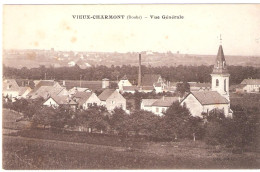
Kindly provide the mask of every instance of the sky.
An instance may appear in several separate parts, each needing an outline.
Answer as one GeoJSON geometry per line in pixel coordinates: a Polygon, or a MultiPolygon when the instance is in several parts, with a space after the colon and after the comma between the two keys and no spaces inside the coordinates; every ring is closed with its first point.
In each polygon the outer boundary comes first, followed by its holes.
{"type": "Polygon", "coordinates": [[[208,4],[150,5],[144,5],[3,5],[3,49],[50,49],[70,51],[127,52],[139,52],[143,51],[164,52],[170,51],[174,53],[178,51],[183,54],[202,54],[215,55],[218,49],[221,34],[223,47],[225,55],[260,56],[260,5],[252,4],[208,4]],[[97,19],[78,20],[73,19],[72,15],[121,15],[142,16],[142,20],[136,19],[129,20],[111,19],[107,20],[97,19]],[[162,19],[163,15],[175,16],[182,15],[185,19],[162,19]],[[159,16],[161,19],[150,19],[150,15],[159,16]]]}

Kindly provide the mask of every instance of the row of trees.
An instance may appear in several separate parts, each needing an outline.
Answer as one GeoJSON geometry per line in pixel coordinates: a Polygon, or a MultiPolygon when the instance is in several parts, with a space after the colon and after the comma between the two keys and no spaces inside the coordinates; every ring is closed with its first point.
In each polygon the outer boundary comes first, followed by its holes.
{"type": "MultiPolygon", "coordinates": [[[[79,80],[81,75],[81,80],[102,80],[103,78],[107,78],[111,80],[117,80],[121,78],[126,74],[131,82],[137,83],[138,66],[125,65],[121,66],[116,66],[112,65],[111,67],[103,66],[102,65],[85,69],[81,69],[77,65],[73,67],[65,67],[53,68],[55,67],[46,68],[45,66],[41,66],[38,68],[33,68],[29,69],[25,67],[18,69],[5,66],[3,68],[3,73],[4,77],[8,78],[35,79],[44,79],[46,74],[46,79],[67,80],[79,80]]],[[[211,78],[210,77],[211,71],[212,73],[213,66],[183,66],[182,65],[175,67],[171,66],[171,67],[164,66],[160,67],[150,67],[142,66],[142,74],[159,74],[165,79],[173,82],[182,81],[206,82],[210,82],[211,78]]],[[[230,84],[239,84],[243,79],[252,78],[260,78],[260,68],[237,66],[227,66],[230,74],[230,84]]]]}
{"type": "Polygon", "coordinates": [[[227,118],[219,111],[213,111],[208,114],[203,114],[203,118],[195,117],[191,116],[189,110],[185,107],[180,106],[177,102],[172,104],[162,116],[158,116],[148,111],[136,110],[130,114],[126,114],[124,110],[120,109],[115,109],[111,114],[107,112],[106,107],[93,106],[85,110],[77,111],[73,111],[65,107],[54,108],[41,106],[41,99],[31,102],[21,99],[13,103],[9,102],[5,103],[3,107],[15,110],[24,114],[24,117],[32,121],[34,126],[41,125],[61,130],[67,129],[78,128],[85,129],[90,132],[97,131],[114,134],[118,134],[125,137],[132,135],[143,135],[153,140],[176,140],[181,138],[198,139],[204,139],[208,144],[215,145],[222,144],[228,147],[236,147],[243,148],[252,147],[257,148],[259,141],[259,119],[258,108],[244,108],[238,105],[232,107],[234,114],[233,118],[227,118]]]}

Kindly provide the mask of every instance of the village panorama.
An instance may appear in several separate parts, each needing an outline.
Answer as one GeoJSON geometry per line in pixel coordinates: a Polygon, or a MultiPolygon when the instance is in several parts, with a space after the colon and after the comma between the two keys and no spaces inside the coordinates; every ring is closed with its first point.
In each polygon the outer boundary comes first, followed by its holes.
{"type": "MultiPolygon", "coordinates": [[[[214,65],[205,65],[191,66],[179,65],[161,66],[143,65],[143,61],[147,61],[145,52],[135,53],[133,57],[139,62],[136,66],[127,65],[107,67],[101,64],[93,66],[83,61],[86,56],[75,56],[79,60],[69,62],[70,66],[46,67],[42,65],[38,67],[26,68],[28,67],[16,68],[4,65],[3,70],[3,87],[2,91],[3,109],[3,169],[170,169],[206,169],[214,169],[259,168],[259,137],[260,69],[257,67],[228,65],[224,53],[224,47],[220,44],[216,49],[216,54],[212,60],[214,65]]],[[[16,50],[5,50],[3,54],[11,56],[27,56],[35,59],[35,53],[16,50]]],[[[66,55],[61,56],[52,48],[47,54],[54,57],[58,60],[66,55]]]]}

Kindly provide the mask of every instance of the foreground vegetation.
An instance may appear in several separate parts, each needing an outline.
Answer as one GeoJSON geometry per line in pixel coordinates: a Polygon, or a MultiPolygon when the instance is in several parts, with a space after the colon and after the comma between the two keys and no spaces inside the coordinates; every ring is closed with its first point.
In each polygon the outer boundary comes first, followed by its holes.
{"type": "Polygon", "coordinates": [[[138,110],[134,110],[131,114],[127,114],[121,109],[115,109],[112,114],[108,113],[105,107],[92,106],[87,110],[81,110],[73,111],[66,107],[62,107],[55,109],[42,106],[42,99],[37,99],[33,101],[21,99],[13,103],[9,102],[4,102],[4,121],[3,125],[4,129],[10,129],[21,130],[16,132],[7,132],[4,137],[3,148],[3,163],[5,169],[78,169],[91,168],[100,169],[105,168],[118,169],[139,168],[137,169],[166,168],[259,168],[259,145],[260,141],[259,112],[259,95],[239,95],[237,96],[231,96],[231,108],[234,112],[233,119],[227,118],[219,111],[213,111],[208,114],[203,114],[205,118],[196,118],[191,116],[188,110],[177,103],[173,103],[162,117],[157,116],[150,112],[138,110]]]}
{"type": "Polygon", "coordinates": [[[220,147],[210,147],[199,141],[193,142],[193,141],[169,142],[161,143],[163,142],[143,142],[141,147],[135,147],[131,149],[126,148],[101,146],[82,144],[77,144],[69,142],[65,142],[44,140],[30,139],[18,137],[3,136],[3,165],[4,169],[175,169],[182,168],[189,169],[220,169],[259,168],[259,164],[257,160],[257,154],[253,153],[234,154],[228,152],[220,147]]]}

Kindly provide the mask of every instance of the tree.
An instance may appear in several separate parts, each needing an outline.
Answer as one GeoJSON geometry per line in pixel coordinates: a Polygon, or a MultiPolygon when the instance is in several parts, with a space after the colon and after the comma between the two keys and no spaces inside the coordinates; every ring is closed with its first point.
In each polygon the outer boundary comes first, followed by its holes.
{"type": "Polygon", "coordinates": [[[79,125],[90,129],[90,132],[93,132],[93,129],[101,130],[102,131],[106,131],[109,127],[107,114],[106,108],[105,108],[101,106],[91,106],[87,109],[82,111],[77,115],[77,120],[79,125]]]}
{"type": "Polygon", "coordinates": [[[182,82],[184,83],[179,83],[178,82],[176,91],[182,96],[187,92],[190,92],[190,85],[186,82],[182,82]]]}
{"type": "Polygon", "coordinates": [[[157,116],[151,112],[147,111],[139,110],[135,110],[137,111],[132,112],[129,117],[130,130],[135,132],[136,136],[137,134],[138,136],[141,131],[143,134],[151,136],[152,134],[152,130],[156,121],[158,120],[158,116],[157,116]]]}
{"type": "Polygon", "coordinates": [[[177,140],[179,137],[187,137],[191,135],[195,131],[191,131],[189,127],[191,120],[191,115],[189,111],[185,106],[181,106],[178,102],[174,102],[167,110],[164,114],[165,115],[163,121],[164,119],[164,124],[163,128],[167,134],[169,138],[177,140]]]}
{"type": "Polygon", "coordinates": [[[109,119],[109,123],[112,129],[117,131],[119,135],[122,135],[127,136],[129,129],[129,115],[127,114],[126,113],[122,108],[115,108],[112,113],[111,117],[109,119]]]}
{"type": "Polygon", "coordinates": [[[56,115],[55,109],[54,109],[51,107],[43,107],[39,109],[38,109],[36,113],[34,114],[32,119],[35,124],[40,124],[44,126],[44,128],[49,125],[50,125],[55,122],[56,122],[55,114],[56,115]]]}

